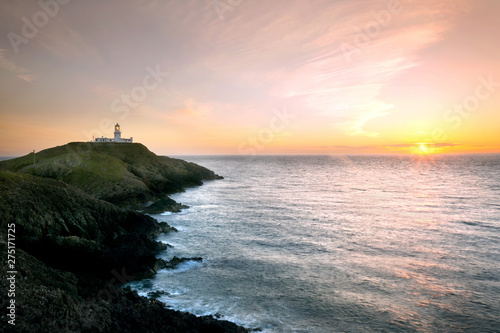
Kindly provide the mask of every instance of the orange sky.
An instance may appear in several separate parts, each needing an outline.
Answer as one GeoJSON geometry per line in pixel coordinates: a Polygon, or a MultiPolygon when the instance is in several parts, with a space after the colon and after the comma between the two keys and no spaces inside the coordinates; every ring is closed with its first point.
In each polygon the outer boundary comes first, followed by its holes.
{"type": "Polygon", "coordinates": [[[248,1],[159,1],[151,0],[59,3],[54,0],[45,0],[45,7],[34,1],[1,2],[0,7],[0,27],[3,32],[0,45],[0,156],[14,156],[74,141],[86,141],[95,136],[112,136],[114,123],[120,122],[124,138],[132,136],[158,154],[326,154],[411,153],[423,142],[431,153],[500,152],[500,43],[499,0],[379,0],[248,1]]]}

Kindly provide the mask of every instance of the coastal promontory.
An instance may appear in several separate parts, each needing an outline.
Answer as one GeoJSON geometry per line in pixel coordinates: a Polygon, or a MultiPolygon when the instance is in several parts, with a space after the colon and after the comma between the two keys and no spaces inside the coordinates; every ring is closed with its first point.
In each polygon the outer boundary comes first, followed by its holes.
{"type": "MultiPolygon", "coordinates": [[[[0,331],[33,332],[247,332],[243,327],[208,316],[200,317],[168,309],[159,301],[138,296],[136,292],[121,286],[132,280],[153,276],[158,269],[172,266],[176,263],[157,262],[156,253],[166,249],[166,245],[156,241],[154,236],[176,230],[138,211],[138,207],[156,201],[156,211],[163,205],[179,208],[167,195],[191,186],[201,185],[202,181],[222,178],[206,168],[182,160],[157,156],[141,144],[93,143],[79,143],[75,142],[18,158],[0,162],[0,203],[1,239],[0,243],[3,253],[7,253],[7,229],[15,229],[15,325],[7,324],[7,320],[2,320],[0,331]]],[[[3,290],[9,290],[11,282],[4,277],[0,283],[3,290]]],[[[7,265],[1,265],[2,277],[10,274],[7,265]]],[[[1,305],[5,310],[10,304],[2,297],[1,305]]]]}
{"type": "Polygon", "coordinates": [[[116,143],[72,142],[62,146],[55,147],[14,159],[0,162],[0,169],[47,178],[57,179],[80,189],[93,197],[107,201],[120,206],[125,206],[163,199],[166,195],[184,190],[185,187],[201,185],[203,180],[211,180],[223,178],[207,168],[179,159],[156,155],[139,142],[130,144],[116,143]]]}

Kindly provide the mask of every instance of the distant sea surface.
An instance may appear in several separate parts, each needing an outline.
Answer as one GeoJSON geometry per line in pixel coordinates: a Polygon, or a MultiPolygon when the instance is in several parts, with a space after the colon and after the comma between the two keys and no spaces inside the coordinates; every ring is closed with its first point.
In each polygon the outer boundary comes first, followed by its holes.
{"type": "Polygon", "coordinates": [[[264,156],[251,158],[239,156],[182,157],[213,170],[226,178],[171,196],[191,208],[177,214],[153,215],[177,228],[179,232],[161,236],[159,240],[175,246],[161,255],[165,260],[174,257],[204,257],[204,262],[187,262],[174,270],[162,270],[152,279],[132,283],[141,294],[162,289],[169,294],[159,297],[168,307],[201,315],[216,315],[249,328],[262,328],[263,332],[500,332],[500,155],[465,155],[422,159],[382,156],[335,157],[331,156],[264,156]]]}

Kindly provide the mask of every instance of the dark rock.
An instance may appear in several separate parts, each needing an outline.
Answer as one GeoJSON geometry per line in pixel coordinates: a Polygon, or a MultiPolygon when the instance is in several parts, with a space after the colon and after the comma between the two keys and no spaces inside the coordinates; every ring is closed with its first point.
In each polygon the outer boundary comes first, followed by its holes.
{"type": "Polygon", "coordinates": [[[169,293],[162,290],[160,290],[158,291],[150,292],[147,294],[149,298],[156,299],[162,296],[167,295],[167,296],[170,295],[169,293]]]}
{"type": "Polygon", "coordinates": [[[132,274],[138,273],[142,270],[150,275],[155,262],[155,252],[165,249],[165,245],[154,240],[154,236],[170,229],[166,223],[160,224],[149,216],[119,208],[111,204],[94,198],[68,185],[58,181],[0,171],[0,219],[3,225],[15,223],[17,231],[17,246],[54,267],[75,272],[89,272],[105,275],[112,269],[126,268],[132,274]]]}
{"type": "Polygon", "coordinates": [[[169,261],[165,262],[165,264],[164,268],[170,269],[174,269],[175,268],[182,263],[189,261],[194,261],[201,262],[204,260],[200,257],[182,258],[175,256],[169,261]]]}
{"type": "Polygon", "coordinates": [[[176,201],[170,198],[164,198],[144,208],[142,212],[148,214],[160,214],[168,211],[176,213],[181,211],[182,209],[186,209],[190,207],[176,202],[176,201]]]}
{"type": "MultiPolygon", "coordinates": [[[[104,333],[119,332],[171,332],[175,333],[188,332],[217,332],[240,333],[248,331],[230,322],[217,320],[211,317],[197,317],[191,314],[166,309],[165,304],[156,300],[142,297],[129,288],[122,289],[116,286],[97,284],[86,284],[83,279],[78,280],[74,274],[52,268],[20,249],[16,252],[18,273],[16,277],[20,287],[16,289],[16,325],[12,326],[5,320],[0,321],[0,332],[46,333],[59,332],[100,332],[104,333]],[[104,290],[110,291],[109,297],[103,298],[97,297],[104,290]]],[[[0,288],[7,291],[9,282],[4,277],[0,281],[0,288]]],[[[0,306],[5,309],[10,301],[5,297],[1,297],[0,306]]],[[[0,265],[0,273],[2,277],[6,276],[6,265],[0,265]]],[[[5,243],[0,242],[0,252],[5,253],[7,248],[5,243]]]]}
{"type": "Polygon", "coordinates": [[[178,230],[174,227],[169,226],[166,222],[159,222],[159,225],[162,230],[163,233],[176,232],[178,232],[178,230]]]}
{"type": "Polygon", "coordinates": [[[155,264],[156,260],[154,252],[151,248],[153,242],[143,235],[140,235],[136,233],[128,233],[119,236],[111,243],[111,247],[104,252],[111,262],[111,267],[124,267],[126,271],[133,275],[143,275],[141,273],[147,272],[146,276],[150,276],[151,271],[155,264]]]}

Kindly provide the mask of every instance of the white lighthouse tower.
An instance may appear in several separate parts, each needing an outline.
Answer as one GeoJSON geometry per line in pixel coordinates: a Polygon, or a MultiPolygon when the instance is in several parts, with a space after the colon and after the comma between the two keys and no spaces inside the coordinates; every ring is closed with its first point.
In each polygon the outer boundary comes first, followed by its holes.
{"type": "Polygon", "coordinates": [[[120,125],[118,123],[115,125],[114,138],[114,142],[120,142],[122,141],[121,136],[120,125]]]}

